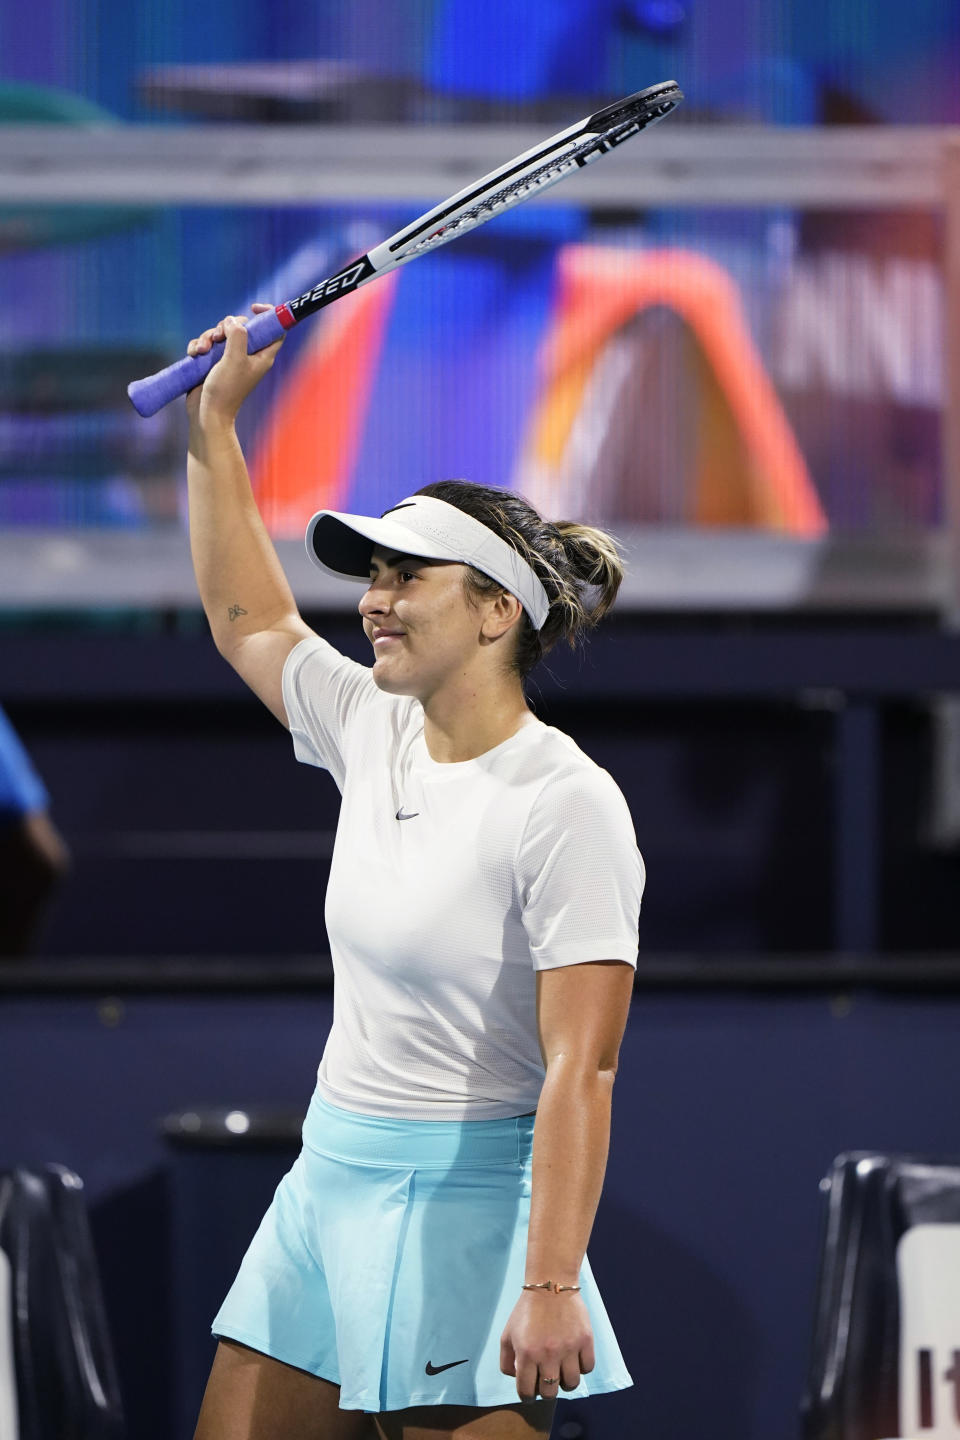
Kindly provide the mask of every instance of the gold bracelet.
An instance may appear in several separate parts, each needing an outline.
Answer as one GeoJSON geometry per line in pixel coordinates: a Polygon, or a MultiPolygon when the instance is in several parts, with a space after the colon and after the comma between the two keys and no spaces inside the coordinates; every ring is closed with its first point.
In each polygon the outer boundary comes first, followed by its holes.
{"type": "Polygon", "coordinates": [[[522,1290],[544,1290],[559,1293],[566,1291],[580,1292],[580,1285],[561,1285],[549,1280],[545,1282],[522,1284],[522,1290]]]}

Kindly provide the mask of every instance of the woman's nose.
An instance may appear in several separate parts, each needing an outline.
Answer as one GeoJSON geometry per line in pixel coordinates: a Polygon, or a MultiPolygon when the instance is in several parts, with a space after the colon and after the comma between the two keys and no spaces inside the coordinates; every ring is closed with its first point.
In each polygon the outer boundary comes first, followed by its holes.
{"type": "Polygon", "coordinates": [[[370,587],[365,591],[358,604],[358,609],[362,617],[370,613],[374,613],[384,608],[384,602],[376,587],[375,582],[371,582],[370,587]]]}

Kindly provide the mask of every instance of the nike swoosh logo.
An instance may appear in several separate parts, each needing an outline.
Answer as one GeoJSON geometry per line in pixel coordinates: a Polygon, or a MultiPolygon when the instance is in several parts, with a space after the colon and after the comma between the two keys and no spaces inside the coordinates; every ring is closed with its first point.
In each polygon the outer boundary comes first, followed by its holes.
{"type": "Polygon", "coordinates": [[[448,1369],[468,1362],[469,1356],[468,1359],[455,1362],[449,1362],[438,1367],[431,1364],[431,1362],[427,1362],[425,1369],[425,1373],[432,1376],[440,1373],[448,1369]]]}
{"type": "Polygon", "coordinates": [[[405,502],[407,503],[398,505],[382,513],[380,518],[384,518],[388,515],[396,510],[407,508],[412,508],[416,502],[405,502]]]}
{"type": "Polygon", "coordinates": [[[406,814],[402,812],[402,808],[396,813],[396,820],[405,820],[410,818],[414,818],[421,812],[411,812],[406,814]]]}

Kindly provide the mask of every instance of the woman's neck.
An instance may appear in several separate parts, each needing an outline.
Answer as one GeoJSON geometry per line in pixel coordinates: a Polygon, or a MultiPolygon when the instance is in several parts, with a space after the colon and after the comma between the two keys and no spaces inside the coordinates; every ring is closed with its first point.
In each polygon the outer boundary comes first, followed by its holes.
{"type": "Polygon", "coordinates": [[[456,763],[476,758],[506,741],[520,729],[536,720],[521,691],[512,693],[499,704],[480,707],[460,704],[453,710],[428,702],[424,706],[424,736],[430,758],[439,763],[456,763]]]}

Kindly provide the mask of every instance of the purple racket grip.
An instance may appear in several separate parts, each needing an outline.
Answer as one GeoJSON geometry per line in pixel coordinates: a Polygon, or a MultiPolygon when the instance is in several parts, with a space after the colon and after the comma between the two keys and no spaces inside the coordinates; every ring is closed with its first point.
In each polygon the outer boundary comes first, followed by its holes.
{"type": "MultiPolygon", "coordinates": [[[[126,389],[135,410],[144,418],[150,417],[175,398],[186,393],[201,382],[221,357],[225,346],[225,341],[215,343],[207,353],[199,356],[186,356],[153,375],[130,383],[126,389]]],[[[275,309],[258,314],[246,323],[248,353],[259,351],[285,335],[286,331],[275,309]]]]}

